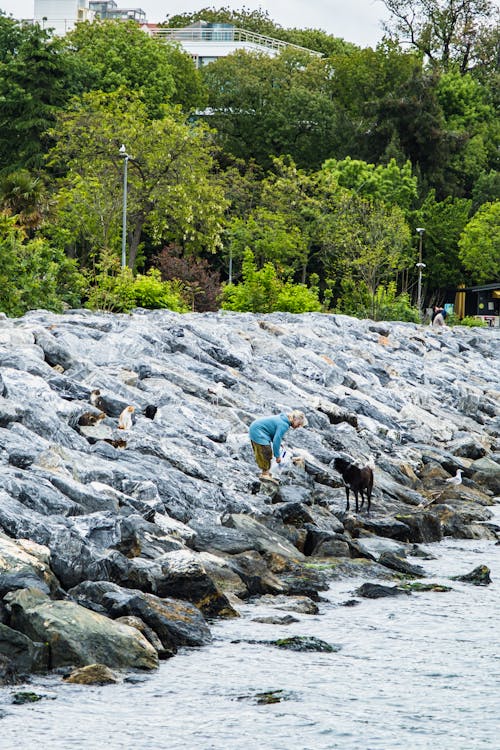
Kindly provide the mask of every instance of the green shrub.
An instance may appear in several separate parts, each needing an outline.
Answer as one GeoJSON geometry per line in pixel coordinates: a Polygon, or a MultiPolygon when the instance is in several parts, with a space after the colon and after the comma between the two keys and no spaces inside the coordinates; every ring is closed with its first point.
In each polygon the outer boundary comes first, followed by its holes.
{"type": "Polygon", "coordinates": [[[302,284],[294,284],[286,282],[278,293],[275,310],[293,313],[297,313],[320,311],[322,308],[316,291],[302,284]]]}
{"type": "Polygon", "coordinates": [[[138,274],[135,279],[130,268],[121,268],[119,259],[111,252],[107,251],[102,253],[100,261],[96,266],[96,271],[88,291],[86,306],[90,309],[114,312],[129,312],[136,307],[143,307],[149,309],[169,309],[179,312],[186,312],[188,307],[182,295],[182,288],[179,282],[162,282],[160,272],[156,269],[152,269],[145,275],[138,274]]]}
{"type": "Polygon", "coordinates": [[[449,316],[446,321],[451,325],[456,325],[468,327],[487,327],[487,323],[483,320],[479,318],[472,316],[467,316],[461,319],[457,319],[457,323],[453,320],[449,320],[449,316]]]}
{"type": "Polygon", "coordinates": [[[396,294],[396,284],[392,282],[385,287],[383,286],[378,287],[376,292],[374,301],[375,319],[389,321],[420,322],[420,317],[418,309],[412,306],[408,293],[396,294]]]}
{"type": "Polygon", "coordinates": [[[177,280],[161,282],[161,272],[157,269],[152,269],[145,275],[138,274],[134,281],[133,290],[135,306],[151,309],[169,309],[179,312],[187,312],[189,308],[183,298],[183,292],[182,285],[177,280]]]}
{"type": "Polygon", "coordinates": [[[373,297],[364,282],[357,282],[351,278],[346,278],[341,281],[342,295],[338,300],[335,311],[361,318],[370,318],[377,320],[413,322],[420,322],[420,317],[417,308],[412,307],[408,293],[397,294],[396,284],[391,282],[386,286],[380,285],[373,297]]]}
{"type": "Polygon", "coordinates": [[[241,312],[250,312],[269,313],[275,311],[298,313],[322,310],[316,288],[311,289],[301,284],[295,284],[280,279],[275,268],[272,263],[267,263],[258,271],[252,251],[247,248],[244,255],[242,271],[243,282],[236,284],[228,284],[223,287],[221,305],[223,309],[241,312]]]}
{"type": "Polygon", "coordinates": [[[77,269],[75,261],[67,258],[62,250],[52,247],[48,241],[42,238],[27,240],[23,229],[14,225],[14,219],[0,214],[0,310],[11,316],[19,316],[31,309],[41,308],[60,313],[66,307],[79,306],[85,285],[85,279],[77,269]]]}

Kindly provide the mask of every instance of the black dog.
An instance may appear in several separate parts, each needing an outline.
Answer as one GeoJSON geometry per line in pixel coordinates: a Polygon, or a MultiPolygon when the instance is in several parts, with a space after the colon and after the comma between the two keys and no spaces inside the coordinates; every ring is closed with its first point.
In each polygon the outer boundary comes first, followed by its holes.
{"type": "Polygon", "coordinates": [[[371,497],[374,479],[373,466],[371,462],[364,467],[360,468],[355,464],[346,459],[341,457],[334,458],[334,469],[339,472],[344,482],[347,502],[346,507],[346,513],[349,509],[349,494],[350,490],[354,491],[356,510],[356,514],[363,507],[364,501],[364,494],[366,491],[367,503],[367,512],[369,516],[371,505],[371,497]],[[358,496],[361,495],[361,503],[358,509],[358,496]]]}

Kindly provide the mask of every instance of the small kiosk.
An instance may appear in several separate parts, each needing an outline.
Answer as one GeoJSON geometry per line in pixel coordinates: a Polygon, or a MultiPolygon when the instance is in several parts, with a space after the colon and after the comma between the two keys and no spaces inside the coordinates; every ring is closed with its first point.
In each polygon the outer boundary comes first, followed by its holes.
{"type": "Polygon", "coordinates": [[[500,280],[499,282],[467,287],[460,287],[456,291],[454,310],[455,314],[460,318],[467,316],[475,316],[481,318],[491,327],[500,327],[500,280]]]}

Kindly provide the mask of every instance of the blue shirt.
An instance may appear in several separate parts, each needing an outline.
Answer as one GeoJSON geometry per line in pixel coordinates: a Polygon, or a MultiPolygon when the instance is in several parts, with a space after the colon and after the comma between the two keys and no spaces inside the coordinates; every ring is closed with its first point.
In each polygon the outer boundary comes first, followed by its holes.
{"type": "Polygon", "coordinates": [[[251,440],[256,443],[262,445],[267,445],[272,443],[273,453],[276,458],[280,456],[281,441],[284,435],[291,425],[286,413],[282,413],[277,416],[265,417],[254,420],[249,427],[249,435],[251,440]]]}

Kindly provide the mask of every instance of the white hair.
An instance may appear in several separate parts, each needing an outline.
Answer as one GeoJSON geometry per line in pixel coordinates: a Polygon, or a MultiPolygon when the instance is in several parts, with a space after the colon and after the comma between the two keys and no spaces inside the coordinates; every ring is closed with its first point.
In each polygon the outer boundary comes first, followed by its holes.
{"type": "Polygon", "coordinates": [[[295,420],[299,422],[303,426],[307,426],[308,423],[307,419],[305,415],[302,411],[298,410],[294,410],[289,414],[288,415],[289,421],[295,420]]]}

